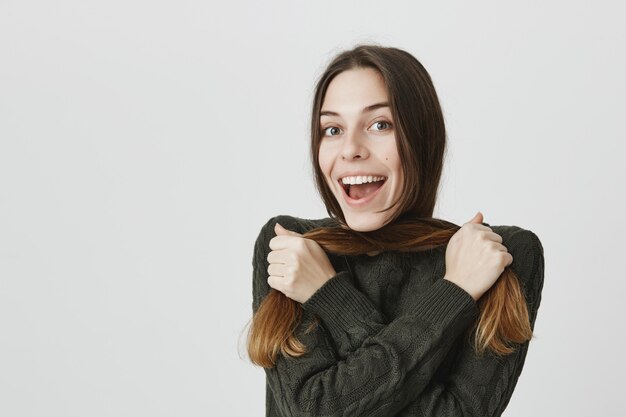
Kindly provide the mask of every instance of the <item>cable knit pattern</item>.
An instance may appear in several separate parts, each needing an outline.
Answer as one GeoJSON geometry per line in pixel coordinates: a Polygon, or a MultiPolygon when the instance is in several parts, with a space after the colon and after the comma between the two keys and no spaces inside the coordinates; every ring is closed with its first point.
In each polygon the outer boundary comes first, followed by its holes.
{"type": "MultiPolygon", "coordinates": [[[[319,288],[303,305],[303,318],[295,334],[307,346],[308,352],[299,358],[279,356],[275,368],[266,369],[266,416],[278,417],[323,416],[500,416],[508,403],[521,372],[529,342],[517,346],[516,352],[500,359],[488,353],[481,356],[475,354],[469,340],[460,336],[478,317],[479,310],[473,298],[459,286],[442,278],[445,274],[445,246],[420,253],[384,253],[374,256],[328,256],[338,274],[319,288]],[[313,332],[305,334],[304,330],[316,315],[322,322],[313,332]]],[[[516,226],[493,226],[483,223],[502,236],[503,242],[515,259],[511,267],[520,278],[527,300],[533,329],[541,298],[544,264],[542,244],[534,233],[516,226]]],[[[269,244],[276,223],[301,233],[316,227],[335,225],[331,218],[311,220],[282,215],[271,219],[263,226],[255,243],[253,261],[253,313],[271,289],[267,283],[269,244]]]]}

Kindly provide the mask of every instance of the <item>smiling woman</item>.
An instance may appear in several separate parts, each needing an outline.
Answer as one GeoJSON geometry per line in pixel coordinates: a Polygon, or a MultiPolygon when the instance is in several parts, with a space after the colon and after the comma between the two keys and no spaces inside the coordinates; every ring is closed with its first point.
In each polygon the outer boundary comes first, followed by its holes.
{"type": "Polygon", "coordinates": [[[419,61],[405,50],[374,45],[361,45],[337,55],[322,74],[316,86],[311,118],[311,158],[316,184],[330,217],[313,220],[284,215],[273,217],[262,227],[254,246],[252,322],[248,340],[248,352],[252,362],[263,367],[266,373],[266,416],[427,416],[500,416],[507,406],[523,366],[540,303],[544,268],[543,248],[536,234],[517,226],[489,226],[480,212],[461,226],[433,216],[445,152],[446,136],[442,111],[431,78],[419,61]]]}

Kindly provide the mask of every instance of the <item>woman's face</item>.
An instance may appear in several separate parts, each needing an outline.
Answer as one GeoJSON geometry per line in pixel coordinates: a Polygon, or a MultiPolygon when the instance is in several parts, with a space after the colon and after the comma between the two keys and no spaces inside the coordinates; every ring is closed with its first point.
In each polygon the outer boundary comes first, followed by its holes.
{"type": "Polygon", "coordinates": [[[349,227],[357,231],[371,231],[382,227],[387,219],[392,216],[397,207],[384,213],[374,213],[389,206],[399,198],[403,183],[403,175],[395,135],[395,127],[388,101],[388,97],[383,78],[376,70],[369,68],[360,68],[345,71],[337,75],[328,86],[321,110],[320,124],[322,137],[319,150],[319,163],[321,171],[339,204],[349,227]]]}

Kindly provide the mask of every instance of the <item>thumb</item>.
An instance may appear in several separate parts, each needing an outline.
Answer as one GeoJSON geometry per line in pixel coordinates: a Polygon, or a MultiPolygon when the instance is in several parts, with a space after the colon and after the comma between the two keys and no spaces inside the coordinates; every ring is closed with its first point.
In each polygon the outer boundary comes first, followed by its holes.
{"type": "Polygon", "coordinates": [[[278,235],[286,235],[297,236],[301,236],[301,234],[294,231],[291,231],[286,229],[281,225],[277,222],[274,229],[277,236],[278,235]]]}
{"type": "Polygon", "coordinates": [[[482,224],[484,219],[483,220],[483,215],[479,210],[476,214],[468,223],[473,223],[482,224]]]}

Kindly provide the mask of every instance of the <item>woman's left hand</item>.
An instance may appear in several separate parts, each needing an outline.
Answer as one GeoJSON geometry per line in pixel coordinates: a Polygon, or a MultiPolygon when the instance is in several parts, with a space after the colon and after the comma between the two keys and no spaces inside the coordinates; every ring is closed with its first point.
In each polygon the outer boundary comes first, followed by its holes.
{"type": "Polygon", "coordinates": [[[275,229],[276,236],[269,241],[270,251],[267,258],[269,265],[268,270],[269,276],[267,281],[270,286],[293,300],[303,303],[311,297],[323,284],[336,275],[336,271],[330,262],[325,252],[319,244],[311,239],[303,238],[301,234],[287,230],[276,222],[275,229]]]}

